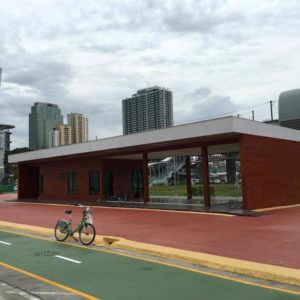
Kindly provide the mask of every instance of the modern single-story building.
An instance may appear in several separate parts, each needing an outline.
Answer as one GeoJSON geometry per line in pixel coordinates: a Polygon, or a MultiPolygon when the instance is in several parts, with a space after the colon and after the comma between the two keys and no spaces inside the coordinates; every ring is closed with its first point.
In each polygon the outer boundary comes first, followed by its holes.
{"type": "Polygon", "coordinates": [[[187,199],[191,199],[190,156],[202,155],[202,170],[204,205],[210,206],[209,154],[229,153],[238,152],[240,160],[243,207],[247,209],[252,209],[300,203],[300,131],[235,117],[226,117],[217,119],[186,124],[163,129],[102,139],[80,144],[76,144],[28,152],[9,156],[9,163],[18,163],[19,178],[18,199],[58,200],[91,201],[98,200],[102,201],[114,195],[126,194],[130,197],[141,196],[146,204],[149,200],[148,160],[176,156],[186,156],[187,199]]]}

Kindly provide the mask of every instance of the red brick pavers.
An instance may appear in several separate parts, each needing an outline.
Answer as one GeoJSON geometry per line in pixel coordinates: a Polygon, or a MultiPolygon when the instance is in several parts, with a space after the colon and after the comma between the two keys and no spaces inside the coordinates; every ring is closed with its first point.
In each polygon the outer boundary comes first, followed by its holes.
{"type": "MultiPolygon", "coordinates": [[[[117,236],[136,241],[207,253],[257,262],[295,268],[300,268],[300,207],[272,211],[269,215],[257,217],[228,217],[204,214],[133,209],[103,208],[93,208],[94,220],[97,234],[117,236]]],[[[68,207],[52,205],[0,202],[0,220],[12,222],[53,228],[58,218],[65,218],[64,211],[68,207]]],[[[73,210],[73,219],[76,223],[80,218],[81,208],[69,206],[73,210]]]]}

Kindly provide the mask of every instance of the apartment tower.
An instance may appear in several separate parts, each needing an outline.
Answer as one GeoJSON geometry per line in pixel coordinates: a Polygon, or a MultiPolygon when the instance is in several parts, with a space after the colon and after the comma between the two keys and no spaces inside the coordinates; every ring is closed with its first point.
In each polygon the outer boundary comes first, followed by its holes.
{"type": "Polygon", "coordinates": [[[88,140],[88,118],[85,117],[81,114],[75,113],[71,113],[67,115],[68,119],[68,125],[71,126],[71,138],[72,144],[77,143],[87,142],[88,140]]]}
{"type": "Polygon", "coordinates": [[[71,126],[69,125],[64,124],[59,126],[60,140],[60,145],[65,145],[72,144],[71,126]]]}
{"type": "Polygon", "coordinates": [[[157,129],[171,127],[173,126],[173,105],[172,92],[165,88],[156,86],[139,90],[138,90],[136,94],[133,94],[131,98],[127,98],[122,101],[123,125],[123,134],[128,134],[157,129]]]}

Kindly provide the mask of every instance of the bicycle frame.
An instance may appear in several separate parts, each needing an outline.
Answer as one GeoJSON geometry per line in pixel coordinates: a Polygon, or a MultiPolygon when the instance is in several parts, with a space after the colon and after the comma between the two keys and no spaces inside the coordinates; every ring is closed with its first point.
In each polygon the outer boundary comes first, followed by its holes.
{"type": "Polygon", "coordinates": [[[62,233],[66,231],[65,230],[67,231],[69,236],[74,234],[80,231],[80,229],[84,226],[85,222],[84,218],[83,216],[79,224],[73,230],[72,223],[72,218],[70,214],[69,217],[69,221],[63,220],[58,221],[61,223],[60,226],[61,229],[60,229],[62,233]]]}

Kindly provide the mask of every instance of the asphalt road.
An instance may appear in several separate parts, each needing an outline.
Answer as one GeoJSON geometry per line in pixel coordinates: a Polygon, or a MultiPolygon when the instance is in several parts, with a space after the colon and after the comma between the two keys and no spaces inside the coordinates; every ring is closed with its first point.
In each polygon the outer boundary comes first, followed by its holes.
{"type": "Polygon", "coordinates": [[[243,300],[253,299],[260,300],[285,300],[300,299],[300,295],[293,294],[258,286],[245,284],[240,282],[201,273],[169,265],[136,258],[93,248],[72,246],[67,244],[0,231],[0,266],[13,266],[15,271],[27,271],[32,278],[58,286],[68,292],[84,295],[91,298],[95,297],[106,300],[125,299],[131,300],[164,299],[197,299],[214,300],[218,299],[243,300]]]}

